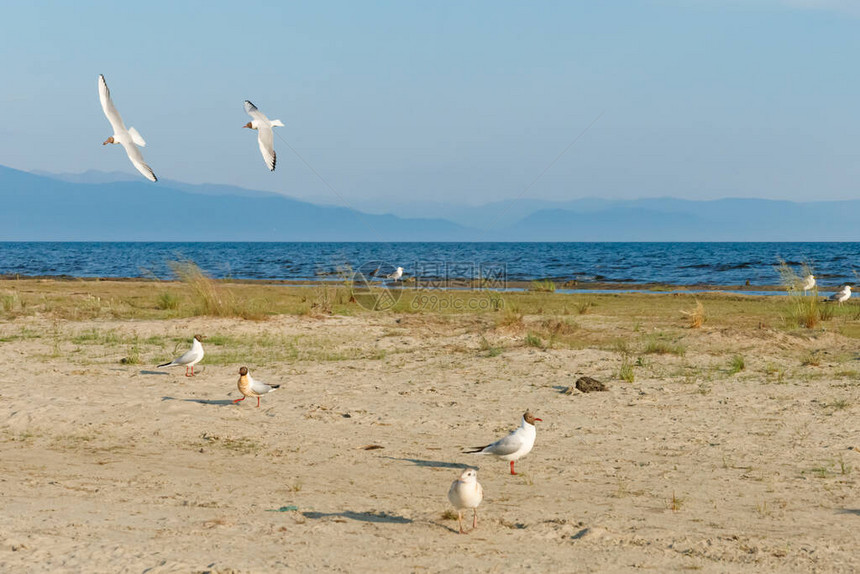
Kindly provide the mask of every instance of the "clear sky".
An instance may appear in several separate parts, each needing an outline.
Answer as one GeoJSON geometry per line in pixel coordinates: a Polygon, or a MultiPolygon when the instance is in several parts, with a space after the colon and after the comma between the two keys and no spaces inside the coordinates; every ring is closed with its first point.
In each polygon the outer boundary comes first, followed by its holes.
{"type": "Polygon", "coordinates": [[[97,75],[104,74],[123,119],[146,138],[145,158],[161,179],[240,185],[324,203],[341,203],[277,138],[278,168],[273,174],[265,168],[242,106],[244,98],[287,125],[276,130],[352,205],[410,200],[477,204],[520,196],[556,200],[586,197],[627,198],[670,196],[684,198],[755,197],[799,200],[858,198],[860,190],[860,0],[824,0],[456,1],[195,2],[150,0],[145,2],[4,2],[0,7],[0,164],[20,169],[65,172],[134,170],[119,147],[100,145],[112,133],[98,101],[97,75]],[[578,135],[580,139],[530,188],[525,190],[578,135]]]}

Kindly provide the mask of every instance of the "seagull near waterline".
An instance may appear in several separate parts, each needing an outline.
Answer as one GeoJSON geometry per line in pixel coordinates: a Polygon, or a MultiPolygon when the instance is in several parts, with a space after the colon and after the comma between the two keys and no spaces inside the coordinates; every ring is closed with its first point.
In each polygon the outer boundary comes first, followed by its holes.
{"type": "Polygon", "coordinates": [[[801,287],[804,292],[805,293],[813,289],[816,284],[815,276],[810,274],[803,278],[803,283],[802,281],[801,287]]]}
{"type": "Polygon", "coordinates": [[[163,367],[182,366],[186,366],[186,372],[185,376],[189,377],[194,376],[194,366],[204,358],[204,350],[201,341],[205,339],[205,336],[198,334],[193,337],[191,349],[179,357],[170,362],[158,365],[159,368],[163,367]]]}
{"type": "Polygon", "coordinates": [[[515,476],[514,463],[532,450],[536,437],[536,429],[534,423],[538,421],[543,422],[541,418],[536,418],[530,411],[526,411],[522,418],[521,426],[501,439],[491,444],[480,447],[473,447],[464,454],[486,454],[493,455],[505,461],[510,461],[510,473],[515,476]]]}
{"type": "Polygon", "coordinates": [[[270,170],[274,172],[276,165],[276,154],[274,149],[273,136],[273,127],[284,127],[284,124],[279,120],[269,120],[267,116],[261,112],[254,104],[245,99],[244,103],[245,111],[254,119],[242,127],[246,128],[253,129],[258,131],[258,144],[265,163],[270,170]]]}
{"type": "Polygon", "coordinates": [[[477,480],[477,470],[469,468],[463,471],[458,479],[453,482],[448,491],[448,498],[451,503],[458,511],[458,522],[460,534],[468,533],[463,529],[462,518],[463,520],[463,511],[470,508],[473,509],[473,531],[477,526],[477,508],[483,500],[483,490],[481,485],[477,480]]]}
{"type": "Polygon", "coordinates": [[[386,277],[386,279],[397,281],[402,277],[403,273],[403,268],[401,267],[397,267],[395,271],[386,277]]]}
{"type": "Polygon", "coordinates": [[[137,146],[145,147],[146,142],[134,127],[126,128],[122,119],[111,99],[109,90],[103,75],[99,75],[99,95],[102,108],[114,131],[113,135],[103,142],[103,146],[110,143],[122,145],[135,168],[148,179],[154,182],[158,179],[152,170],[145,162],[141,152],[137,146]]]}
{"type": "Polygon", "coordinates": [[[841,290],[835,293],[829,297],[829,300],[838,302],[841,305],[848,300],[851,296],[851,285],[845,285],[841,290]]]}
{"type": "Polygon", "coordinates": [[[238,390],[242,393],[242,397],[233,401],[234,404],[244,400],[247,397],[257,397],[257,406],[259,409],[260,403],[260,397],[265,394],[272,392],[280,387],[280,385],[270,385],[252,378],[247,367],[242,366],[239,370],[240,377],[238,381],[238,390]]]}

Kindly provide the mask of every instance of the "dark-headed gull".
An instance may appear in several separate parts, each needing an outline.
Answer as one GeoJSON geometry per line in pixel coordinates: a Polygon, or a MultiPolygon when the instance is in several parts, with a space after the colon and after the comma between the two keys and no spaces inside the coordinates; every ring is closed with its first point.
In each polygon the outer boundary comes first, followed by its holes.
{"type": "Polygon", "coordinates": [[[103,145],[110,144],[119,144],[123,146],[130,160],[140,173],[153,182],[157,181],[155,174],[145,162],[141,152],[137,146],[145,147],[146,143],[134,127],[126,128],[122,119],[111,99],[109,90],[103,75],[99,75],[99,95],[102,108],[114,131],[113,135],[103,142],[103,145]]]}
{"type": "Polygon", "coordinates": [[[269,120],[267,116],[260,112],[255,105],[246,99],[244,103],[245,111],[254,119],[242,127],[257,130],[258,132],[258,142],[261,153],[268,168],[273,172],[276,165],[276,154],[274,148],[272,127],[284,127],[284,124],[279,120],[269,120]]]}
{"type": "Polygon", "coordinates": [[[257,397],[257,407],[260,407],[260,397],[265,394],[272,392],[280,387],[280,385],[270,385],[253,379],[250,374],[248,368],[243,366],[239,370],[240,377],[238,381],[238,390],[242,393],[242,397],[233,401],[234,404],[244,400],[247,397],[257,397]]]}
{"type": "Polygon", "coordinates": [[[469,468],[463,471],[458,479],[453,482],[450,487],[448,493],[448,498],[451,503],[458,511],[458,518],[459,532],[462,534],[467,533],[463,528],[462,520],[463,518],[463,510],[471,508],[473,511],[473,529],[477,528],[477,508],[483,500],[483,490],[481,485],[477,480],[477,470],[469,468]]]}
{"type": "Polygon", "coordinates": [[[496,456],[503,460],[510,461],[510,473],[515,476],[514,462],[526,455],[532,450],[536,436],[536,430],[534,423],[543,420],[535,416],[528,410],[523,416],[521,426],[503,438],[491,444],[480,447],[473,447],[463,453],[472,454],[487,454],[496,456]]]}
{"type": "Polygon", "coordinates": [[[158,367],[186,366],[186,376],[194,376],[194,366],[204,358],[204,350],[201,341],[206,337],[198,334],[193,337],[191,349],[179,357],[170,362],[158,365],[158,367]],[[189,367],[191,371],[189,375],[189,367]]]}

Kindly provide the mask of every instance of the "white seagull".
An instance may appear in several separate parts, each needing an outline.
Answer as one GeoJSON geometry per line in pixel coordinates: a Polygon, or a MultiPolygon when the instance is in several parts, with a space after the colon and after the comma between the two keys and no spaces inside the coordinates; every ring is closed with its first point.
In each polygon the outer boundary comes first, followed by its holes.
{"type": "Polygon", "coordinates": [[[246,128],[253,129],[258,131],[258,142],[261,153],[267,166],[271,171],[275,171],[276,161],[276,154],[274,149],[273,136],[273,127],[284,127],[284,124],[279,120],[271,120],[249,101],[245,99],[244,103],[245,111],[254,119],[242,127],[246,128]]]}
{"type": "Polygon", "coordinates": [[[810,274],[804,277],[802,281],[801,288],[805,293],[813,289],[816,284],[815,276],[810,274]]]}
{"type": "Polygon", "coordinates": [[[403,268],[401,267],[397,267],[395,271],[386,277],[386,279],[388,279],[396,281],[400,280],[403,274],[403,268]]]}
{"type": "Polygon", "coordinates": [[[234,404],[244,400],[247,397],[257,397],[257,407],[260,407],[260,396],[272,392],[280,387],[280,385],[270,385],[252,378],[247,367],[242,366],[239,370],[240,377],[238,381],[238,390],[242,393],[242,397],[233,401],[234,404]]]}
{"type": "Polygon", "coordinates": [[[851,296],[851,285],[845,285],[841,290],[831,295],[829,299],[837,302],[841,305],[848,300],[851,296]]]}
{"type": "Polygon", "coordinates": [[[460,535],[465,533],[462,522],[464,509],[473,509],[473,531],[477,526],[477,508],[483,500],[483,490],[481,485],[477,480],[477,470],[469,468],[463,471],[458,479],[452,482],[448,492],[448,498],[451,503],[458,511],[458,522],[460,535]]]}
{"type": "Polygon", "coordinates": [[[114,131],[113,135],[102,144],[122,144],[129,158],[138,171],[148,179],[154,182],[158,179],[152,170],[145,162],[141,152],[137,146],[145,147],[146,142],[134,127],[126,128],[122,119],[111,99],[109,90],[103,75],[99,75],[99,95],[102,108],[114,131]]]}
{"type": "Polygon", "coordinates": [[[535,416],[528,410],[522,417],[521,425],[505,437],[491,444],[480,447],[473,447],[468,451],[463,452],[467,454],[489,454],[510,462],[510,473],[515,476],[514,462],[526,455],[532,450],[536,436],[535,421],[543,421],[535,416]]]}
{"type": "Polygon", "coordinates": [[[186,377],[194,376],[194,366],[204,358],[204,350],[201,341],[206,337],[198,334],[193,337],[191,349],[179,357],[170,362],[158,365],[158,367],[186,366],[186,377]],[[189,368],[192,370],[189,375],[189,368]]]}

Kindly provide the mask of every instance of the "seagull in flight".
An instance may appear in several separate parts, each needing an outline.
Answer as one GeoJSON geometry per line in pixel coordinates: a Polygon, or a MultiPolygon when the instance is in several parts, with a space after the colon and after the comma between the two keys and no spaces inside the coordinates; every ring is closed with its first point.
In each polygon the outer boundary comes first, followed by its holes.
{"type": "Polygon", "coordinates": [[[244,104],[245,110],[253,119],[242,127],[246,128],[253,129],[258,131],[258,142],[261,153],[266,164],[270,171],[274,171],[276,166],[276,154],[274,149],[273,136],[273,127],[284,127],[284,124],[279,120],[269,120],[267,116],[260,111],[254,104],[245,99],[244,104]]]}
{"type": "Polygon", "coordinates": [[[99,95],[102,108],[113,129],[114,134],[102,143],[104,144],[119,144],[123,146],[130,160],[137,170],[148,179],[154,182],[158,179],[152,170],[145,162],[141,152],[137,146],[144,147],[146,142],[134,127],[126,128],[121,116],[111,100],[110,92],[103,75],[99,75],[99,95]]]}

